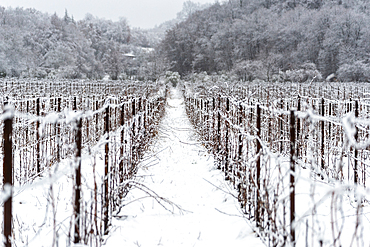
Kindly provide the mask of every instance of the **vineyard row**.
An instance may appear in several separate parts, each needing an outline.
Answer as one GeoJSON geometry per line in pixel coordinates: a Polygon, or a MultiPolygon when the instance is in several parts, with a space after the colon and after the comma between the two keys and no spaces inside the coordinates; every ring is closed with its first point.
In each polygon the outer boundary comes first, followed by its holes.
{"type": "MultiPolygon", "coordinates": [[[[219,84],[207,87],[203,84],[185,83],[184,91],[187,113],[206,146],[215,157],[217,167],[225,173],[225,179],[230,180],[238,192],[238,198],[244,213],[255,220],[257,228],[261,231],[261,236],[273,246],[283,246],[305,242],[308,247],[308,239],[319,246],[321,240],[320,229],[328,220],[317,216],[315,207],[328,199],[310,194],[310,188],[320,181],[331,184],[339,183],[348,190],[353,190],[359,186],[366,187],[369,176],[369,147],[370,120],[362,118],[368,116],[369,106],[365,99],[336,99],[312,98],[305,94],[301,95],[288,93],[284,97],[278,92],[285,92],[284,85],[248,85],[243,88],[239,85],[227,88],[219,84]],[[309,202],[297,210],[295,205],[297,200],[309,202]],[[276,91],[268,91],[264,88],[275,88],[276,91]],[[310,217],[316,221],[309,221],[310,217]],[[253,86],[255,91],[250,91],[253,86]]],[[[344,238],[340,226],[344,226],[344,222],[334,223],[340,225],[332,231],[333,241],[338,242],[344,238]]],[[[353,233],[356,239],[364,238],[359,232],[362,225],[355,225],[353,233]]],[[[332,200],[339,204],[338,194],[342,195],[343,191],[333,189],[332,200]]],[[[358,213],[356,217],[365,217],[358,213]]]]}
{"type": "MultiPolygon", "coordinates": [[[[30,186],[39,179],[46,178],[50,181],[56,180],[72,171],[74,185],[72,193],[71,204],[73,208],[73,214],[70,221],[74,227],[70,227],[68,237],[75,243],[93,244],[99,246],[104,235],[108,233],[112,216],[121,206],[122,202],[130,187],[138,168],[138,164],[148,146],[149,142],[156,135],[156,126],[163,115],[167,92],[164,84],[151,84],[144,88],[139,85],[129,88],[122,86],[121,91],[110,89],[118,94],[107,95],[103,93],[94,95],[82,94],[70,97],[49,91],[50,95],[36,98],[24,97],[15,97],[8,94],[1,99],[4,112],[2,116],[3,123],[1,130],[4,140],[2,144],[4,188],[12,188],[9,198],[5,197],[4,210],[4,235],[10,245],[12,239],[21,238],[20,233],[12,223],[12,217],[18,213],[12,211],[12,194],[17,193],[30,186]],[[102,173],[97,172],[101,168],[102,173]],[[12,236],[12,232],[16,235],[20,236],[12,236]]],[[[76,84],[75,88],[81,88],[82,84],[76,84]]],[[[65,226],[70,223],[60,223],[65,226]]]]}

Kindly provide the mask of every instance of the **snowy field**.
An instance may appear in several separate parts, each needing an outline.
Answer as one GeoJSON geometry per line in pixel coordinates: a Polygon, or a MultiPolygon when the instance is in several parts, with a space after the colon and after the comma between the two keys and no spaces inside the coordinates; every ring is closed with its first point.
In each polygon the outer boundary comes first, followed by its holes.
{"type": "MultiPolygon", "coordinates": [[[[216,168],[215,159],[204,146],[186,114],[184,100],[178,88],[171,88],[168,94],[165,115],[160,124],[157,135],[152,142],[141,163],[135,178],[125,182],[130,185],[129,193],[120,201],[117,196],[110,210],[109,235],[102,234],[103,216],[102,205],[105,147],[106,140],[104,136],[93,146],[82,151],[82,194],[84,203],[80,206],[83,213],[82,228],[84,232],[82,242],[89,246],[255,246],[268,246],[269,237],[278,236],[280,246],[284,241],[280,236],[289,236],[289,172],[290,163],[289,158],[272,152],[263,157],[264,171],[271,181],[279,180],[279,189],[274,213],[280,227],[274,231],[264,226],[258,230],[253,214],[244,214],[241,209],[237,191],[230,181],[225,181],[225,173],[216,168]]],[[[368,198],[369,190],[360,186],[356,186],[332,179],[322,180],[308,164],[296,167],[296,246],[368,246],[370,239],[366,232],[370,225],[368,198]]],[[[74,224],[73,205],[75,172],[77,161],[67,157],[59,163],[44,170],[40,177],[35,177],[23,186],[14,188],[13,209],[13,233],[15,246],[72,246],[74,224]]],[[[119,148],[113,148],[120,140],[120,128],[110,134],[110,154],[118,152],[119,148]]],[[[343,167],[351,167],[347,163],[343,167]]],[[[272,187],[272,184],[263,185],[272,187]]]]}
{"type": "MultiPolygon", "coordinates": [[[[137,179],[130,181],[131,189],[127,197],[123,199],[122,206],[112,212],[113,218],[110,227],[110,233],[104,237],[100,244],[91,234],[83,234],[89,238],[81,240],[97,246],[101,244],[105,246],[242,246],[249,244],[253,246],[265,246],[255,233],[251,224],[241,212],[236,192],[229,183],[224,181],[223,173],[216,169],[213,158],[200,143],[186,115],[182,97],[177,89],[171,89],[166,108],[166,114],[159,128],[159,134],[152,143],[139,168],[137,179]]],[[[45,170],[41,176],[36,178],[28,185],[14,188],[13,208],[14,246],[70,246],[73,239],[73,211],[75,160],[65,159],[58,164],[45,170]]],[[[102,185],[104,174],[104,138],[94,146],[82,151],[82,190],[85,203],[82,207],[82,213],[94,212],[93,208],[95,204],[90,200],[95,196],[101,196],[101,187],[96,195],[93,193],[95,184],[102,185]]],[[[101,225],[89,228],[90,220],[86,223],[82,222],[85,231],[101,229],[101,225]]],[[[102,217],[100,209],[96,213],[102,217]]],[[[98,197],[98,209],[101,202],[98,197]]]]}

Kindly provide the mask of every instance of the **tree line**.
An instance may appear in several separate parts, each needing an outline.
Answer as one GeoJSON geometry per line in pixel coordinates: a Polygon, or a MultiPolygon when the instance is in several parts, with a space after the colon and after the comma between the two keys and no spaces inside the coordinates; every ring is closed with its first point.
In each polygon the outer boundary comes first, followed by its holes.
{"type": "Polygon", "coordinates": [[[70,78],[72,79],[81,78],[100,79],[107,75],[114,79],[133,76],[140,77],[156,77],[155,62],[155,56],[152,48],[159,40],[154,34],[138,28],[130,28],[126,20],[122,18],[116,22],[95,17],[88,13],[82,21],[76,21],[66,11],[64,17],[60,17],[55,14],[51,15],[33,9],[15,8],[5,8],[0,6],[0,77],[70,78]]]}
{"type": "Polygon", "coordinates": [[[168,30],[161,44],[161,49],[170,69],[184,75],[194,72],[200,72],[215,73],[226,72],[245,80],[264,80],[303,81],[315,79],[336,78],[343,81],[370,81],[370,42],[370,17],[369,0],[231,0],[221,3],[217,2],[208,8],[191,14],[187,19],[168,30]]]}

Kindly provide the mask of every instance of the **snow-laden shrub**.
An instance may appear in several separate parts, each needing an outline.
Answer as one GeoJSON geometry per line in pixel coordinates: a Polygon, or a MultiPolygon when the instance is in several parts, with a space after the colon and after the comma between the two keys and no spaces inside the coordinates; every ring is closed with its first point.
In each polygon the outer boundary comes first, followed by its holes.
{"type": "Polygon", "coordinates": [[[124,72],[122,73],[118,76],[119,81],[120,80],[125,80],[129,79],[129,76],[124,72]]]}
{"type": "Polygon", "coordinates": [[[273,82],[282,82],[282,78],[280,72],[278,73],[280,74],[273,74],[271,80],[273,82]]]}
{"type": "Polygon", "coordinates": [[[173,87],[176,87],[181,78],[178,72],[167,71],[165,75],[165,79],[166,83],[171,83],[173,87]]]}
{"type": "Polygon", "coordinates": [[[338,78],[340,81],[357,82],[369,82],[370,80],[370,66],[362,61],[355,61],[354,63],[350,64],[344,64],[340,66],[337,72],[338,78]]]}
{"type": "Polygon", "coordinates": [[[58,71],[55,69],[50,69],[46,72],[48,72],[47,75],[47,79],[56,79],[57,77],[58,71]]]}
{"type": "Polygon", "coordinates": [[[21,71],[17,69],[13,68],[11,68],[10,71],[11,72],[7,74],[8,76],[13,77],[19,78],[21,74],[21,71]]]}
{"type": "Polygon", "coordinates": [[[196,82],[208,82],[212,81],[212,79],[207,73],[207,72],[203,71],[205,72],[198,73],[194,73],[191,77],[191,79],[193,83],[196,82]]]}
{"type": "Polygon", "coordinates": [[[67,67],[60,68],[58,69],[58,73],[57,77],[60,78],[75,79],[79,78],[79,74],[75,69],[74,67],[70,66],[65,66],[67,67]]]}
{"type": "Polygon", "coordinates": [[[31,78],[35,78],[42,79],[47,78],[48,75],[48,71],[47,73],[46,69],[39,67],[41,68],[34,68],[27,70],[29,71],[24,71],[21,73],[21,77],[25,78],[29,77],[31,78]]]}
{"type": "Polygon", "coordinates": [[[227,83],[237,81],[239,80],[238,76],[233,73],[222,72],[221,74],[214,76],[213,81],[216,82],[220,82],[227,83]]]}
{"type": "Polygon", "coordinates": [[[299,69],[295,69],[287,70],[284,72],[279,70],[279,74],[280,75],[272,77],[278,81],[284,82],[288,81],[292,82],[296,82],[317,81],[321,81],[322,77],[321,73],[317,70],[316,65],[312,63],[306,63],[299,67],[299,69]]]}
{"type": "Polygon", "coordinates": [[[252,81],[256,79],[263,80],[267,80],[267,70],[262,61],[261,61],[245,60],[247,61],[242,61],[234,65],[233,72],[237,75],[239,80],[248,81],[252,81]]]}
{"type": "Polygon", "coordinates": [[[7,74],[5,70],[4,71],[0,70],[0,78],[5,78],[7,74]]]}

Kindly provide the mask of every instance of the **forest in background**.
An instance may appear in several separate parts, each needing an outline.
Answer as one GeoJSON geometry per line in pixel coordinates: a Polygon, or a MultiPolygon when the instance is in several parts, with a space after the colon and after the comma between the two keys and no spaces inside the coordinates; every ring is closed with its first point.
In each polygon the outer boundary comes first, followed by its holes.
{"type": "Polygon", "coordinates": [[[34,9],[8,8],[0,7],[0,76],[5,77],[67,78],[74,79],[79,78],[102,79],[107,73],[113,79],[133,75],[140,76],[144,75],[148,77],[155,76],[152,70],[154,65],[152,48],[158,40],[156,36],[138,28],[130,28],[124,17],[117,22],[97,18],[88,13],[83,20],[77,22],[65,12],[65,17],[60,17],[42,13],[34,9]]]}
{"type": "Polygon", "coordinates": [[[207,5],[196,4],[190,1],[185,2],[182,10],[175,19],[149,30],[129,27],[127,20],[123,18],[116,22],[95,17],[88,13],[83,20],[76,21],[66,12],[64,17],[42,13],[34,9],[8,8],[0,7],[0,77],[73,78],[100,79],[107,75],[112,79],[135,78],[145,80],[155,80],[167,70],[175,71],[183,76],[191,73],[226,74],[236,79],[248,81],[258,80],[271,81],[298,81],[323,80],[328,77],[342,81],[370,81],[370,19],[369,0],[231,0],[207,5]]]}
{"type": "Polygon", "coordinates": [[[13,8],[5,8],[0,6],[0,77],[66,78],[71,79],[85,78],[92,79],[100,79],[107,75],[113,80],[118,79],[133,78],[145,80],[156,80],[165,69],[162,56],[158,54],[156,48],[165,35],[166,30],[171,28],[177,23],[185,20],[192,13],[207,6],[188,1],[183,4],[183,10],[177,14],[177,18],[164,23],[152,29],[147,30],[130,27],[127,20],[123,17],[117,22],[99,18],[87,13],[83,20],[77,21],[65,11],[64,17],[60,17],[54,14],[43,13],[35,9],[13,8]]]}
{"type": "Polygon", "coordinates": [[[207,9],[194,13],[185,21],[170,29],[162,43],[162,50],[171,70],[176,71],[183,75],[193,72],[201,72],[205,71],[209,74],[224,72],[230,72],[241,80],[295,81],[320,80],[334,76],[341,81],[370,81],[370,62],[369,58],[370,50],[370,1],[365,0],[230,0],[222,3],[216,3],[207,9]]]}

